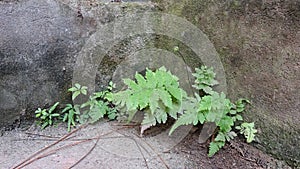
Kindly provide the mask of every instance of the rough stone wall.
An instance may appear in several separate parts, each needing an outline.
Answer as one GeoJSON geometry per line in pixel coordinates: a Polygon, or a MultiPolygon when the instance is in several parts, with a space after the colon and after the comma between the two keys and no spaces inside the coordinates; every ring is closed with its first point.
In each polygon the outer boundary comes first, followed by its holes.
{"type": "MultiPolygon", "coordinates": [[[[292,164],[299,165],[300,132],[299,120],[300,80],[300,2],[296,0],[287,1],[271,0],[240,1],[236,0],[218,1],[194,0],[155,0],[159,5],[160,10],[183,17],[193,23],[209,36],[221,56],[226,73],[229,97],[234,100],[240,97],[246,97],[252,101],[252,105],[246,115],[248,120],[254,121],[259,129],[258,139],[254,144],[279,158],[287,160],[292,164]]],[[[0,127],[11,124],[23,114],[32,114],[34,109],[52,104],[56,101],[63,101],[70,99],[66,91],[71,85],[73,66],[76,59],[76,55],[81,49],[86,40],[97,28],[101,24],[105,24],[126,13],[149,10],[153,10],[154,6],[150,4],[143,6],[136,4],[108,4],[107,0],[101,1],[91,0],[87,1],[71,0],[26,0],[20,1],[6,0],[0,2],[0,127]]],[[[116,64],[112,58],[124,58],[132,51],[143,47],[146,43],[145,39],[138,38],[129,43],[125,42],[116,46],[116,52],[111,52],[104,62],[108,64],[116,64]]],[[[107,82],[111,77],[107,76],[98,76],[99,85],[103,82],[107,82]]],[[[109,73],[110,65],[104,65],[98,72],[109,73]]],[[[171,38],[171,45],[162,43],[157,44],[173,47],[171,38]]]]}
{"type": "MultiPolygon", "coordinates": [[[[143,5],[136,3],[131,4],[127,3],[108,3],[111,1],[99,1],[91,0],[87,1],[71,0],[30,0],[18,1],[11,0],[7,1],[0,1],[0,118],[0,128],[19,125],[14,123],[19,123],[19,117],[31,119],[34,115],[34,110],[38,107],[47,107],[57,101],[63,103],[70,102],[70,94],[65,91],[72,85],[73,68],[76,60],[76,55],[81,49],[90,35],[96,31],[99,25],[108,23],[112,21],[117,17],[130,13],[139,12],[152,9],[153,5],[146,3],[143,5]]],[[[144,46],[144,40],[132,40],[126,48],[122,52],[122,43],[115,47],[121,50],[109,53],[113,57],[125,56],[131,51],[144,46]]],[[[104,76],[98,77],[97,84],[106,85],[104,83],[109,81],[111,77],[102,75],[104,76]]],[[[102,72],[108,71],[109,66],[105,65],[102,72]]]]}
{"type": "Polygon", "coordinates": [[[240,97],[245,97],[251,100],[252,104],[248,109],[249,110],[246,114],[247,120],[255,122],[259,130],[258,138],[255,145],[279,158],[287,160],[292,164],[299,165],[300,159],[299,143],[300,129],[299,121],[300,117],[300,11],[300,1],[295,0],[287,1],[262,1],[258,0],[250,1],[239,1],[235,0],[221,1],[190,0],[180,1],[173,1],[157,0],[165,11],[185,18],[199,27],[203,32],[207,34],[215,46],[221,57],[226,73],[228,92],[229,98],[236,99],[240,97]]]}
{"type": "Polygon", "coordinates": [[[95,28],[91,22],[84,23],[78,18],[76,13],[65,6],[55,1],[26,0],[21,2],[16,1],[0,2],[0,75],[0,110],[1,114],[0,127],[10,124],[21,114],[28,112],[32,112],[34,108],[51,104],[56,100],[62,100],[66,99],[65,91],[70,83],[73,62],[75,53],[79,51],[84,41],[95,28]]]}

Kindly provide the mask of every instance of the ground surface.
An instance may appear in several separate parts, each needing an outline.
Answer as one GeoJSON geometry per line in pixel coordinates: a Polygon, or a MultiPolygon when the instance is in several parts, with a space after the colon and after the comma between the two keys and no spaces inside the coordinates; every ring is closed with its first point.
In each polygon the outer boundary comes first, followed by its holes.
{"type": "Polygon", "coordinates": [[[212,158],[207,158],[207,145],[201,145],[197,143],[199,131],[195,130],[189,134],[177,145],[163,135],[163,131],[155,135],[147,134],[143,138],[139,137],[137,129],[132,126],[121,126],[114,122],[104,122],[80,128],[74,132],[69,133],[69,136],[62,140],[67,133],[65,125],[59,125],[56,127],[51,127],[41,131],[38,126],[34,125],[24,128],[18,128],[11,131],[3,131],[0,141],[0,168],[12,168],[17,167],[30,169],[41,168],[47,169],[58,168],[56,169],[73,167],[76,168],[112,168],[116,169],[120,168],[124,169],[159,168],[191,169],[198,168],[210,169],[233,168],[253,168],[257,169],[264,168],[290,168],[281,162],[274,159],[251,146],[243,143],[237,139],[227,146],[212,158]],[[56,145],[50,146],[49,145],[56,143],[56,145]]]}

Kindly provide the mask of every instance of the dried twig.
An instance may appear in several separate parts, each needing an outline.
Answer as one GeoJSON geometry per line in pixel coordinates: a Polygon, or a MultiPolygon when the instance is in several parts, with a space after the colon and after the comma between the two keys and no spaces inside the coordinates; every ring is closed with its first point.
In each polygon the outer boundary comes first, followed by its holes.
{"type": "Polygon", "coordinates": [[[19,169],[27,165],[23,165],[25,164],[33,158],[44,151],[52,147],[62,141],[68,138],[69,136],[83,128],[87,126],[88,125],[83,125],[69,133],[65,135],[55,142],[38,151],[32,155],[28,157],[28,158],[24,160],[20,163],[14,167],[12,168],[15,169],[19,169]]]}
{"type": "Polygon", "coordinates": [[[93,151],[100,139],[100,137],[98,137],[97,140],[89,151],[81,158],[74,164],[70,167],[68,168],[72,168],[79,164],[82,160],[83,160],[93,151]]]}

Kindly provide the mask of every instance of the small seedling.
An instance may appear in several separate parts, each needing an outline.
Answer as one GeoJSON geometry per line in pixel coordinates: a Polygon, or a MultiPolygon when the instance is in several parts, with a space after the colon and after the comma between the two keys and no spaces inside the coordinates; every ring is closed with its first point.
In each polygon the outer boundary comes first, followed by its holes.
{"type": "Polygon", "coordinates": [[[40,119],[39,123],[41,124],[41,128],[44,129],[45,127],[53,125],[53,120],[61,115],[57,113],[53,113],[57,106],[58,106],[59,102],[56,102],[55,104],[48,109],[44,109],[38,108],[35,112],[36,115],[35,116],[40,119]]]}
{"type": "Polygon", "coordinates": [[[76,97],[81,94],[86,95],[87,95],[87,88],[88,87],[84,86],[79,85],[81,84],[75,83],[75,86],[67,90],[74,93],[72,95],[72,100],[75,100],[76,97]]]}
{"type": "Polygon", "coordinates": [[[62,111],[62,113],[66,113],[64,115],[63,122],[66,122],[67,120],[68,126],[68,131],[72,130],[71,129],[71,126],[75,126],[76,124],[75,122],[80,114],[80,112],[79,105],[74,105],[74,106],[71,104],[67,104],[65,108],[62,111]]]}

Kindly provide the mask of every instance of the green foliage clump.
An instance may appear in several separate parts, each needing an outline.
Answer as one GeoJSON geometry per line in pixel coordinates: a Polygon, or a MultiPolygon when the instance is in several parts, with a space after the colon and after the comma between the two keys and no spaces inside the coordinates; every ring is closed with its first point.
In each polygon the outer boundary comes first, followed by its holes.
{"type": "MultiPolygon", "coordinates": [[[[229,141],[238,135],[232,130],[234,125],[236,121],[242,121],[243,119],[240,113],[244,112],[245,102],[249,104],[249,101],[245,99],[240,99],[234,104],[228,99],[224,93],[220,93],[213,91],[212,86],[213,86],[219,83],[215,80],[215,74],[212,68],[207,68],[206,66],[202,66],[201,69],[196,69],[196,73],[192,74],[196,77],[194,88],[205,91],[205,95],[202,97],[196,94],[196,98],[187,98],[183,105],[190,105],[187,107],[183,107],[183,113],[178,119],[172,127],[169,134],[171,134],[178,126],[190,124],[197,125],[198,123],[213,122],[216,124],[218,132],[216,138],[210,143],[208,156],[212,157],[217,151],[224,146],[226,141],[229,141]]],[[[245,135],[248,143],[254,140],[254,134],[256,131],[254,128],[254,123],[242,123],[241,126],[236,127],[236,129],[240,129],[240,133],[245,135]]]]}
{"type": "Polygon", "coordinates": [[[195,80],[195,85],[194,83],[193,87],[199,90],[203,90],[205,93],[210,94],[213,92],[212,87],[213,86],[218,84],[218,82],[214,79],[216,75],[213,70],[213,68],[207,68],[207,66],[201,66],[200,69],[198,68],[195,69],[196,72],[192,74],[196,79],[195,80]]]}
{"type": "Polygon", "coordinates": [[[91,96],[90,96],[89,100],[81,105],[80,108],[87,108],[79,119],[79,122],[82,123],[94,123],[102,118],[106,115],[107,115],[110,120],[115,119],[117,115],[117,110],[111,106],[110,107],[110,102],[107,100],[106,95],[110,95],[111,93],[112,88],[113,90],[114,85],[111,81],[109,84],[109,85],[106,90],[98,92],[96,92],[91,96]]]}
{"type": "MultiPolygon", "coordinates": [[[[63,122],[67,122],[68,127],[68,131],[70,131],[72,126],[76,126],[78,122],[82,124],[85,123],[94,123],[102,118],[107,115],[109,119],[115,119],[117,115],[117,111],[110,103],[106,97],[107,95],[111,95],[111,91],[113,88],[114,84],[111,82],[105,91],[96,92],[90,97],[88,101],[82,104],[66,104],[65,108],[61,112],[61,114],[57,113],[53,113],[54,109],[58,106],[58,102],[52,106],[49,110],[37,108],[36,113],[36,117],[41,118],[42,128],[43,129],[48,126],[53,124],[53,118],[55,117],[58,119],[63,113],[63,118],[61,118],[63,122]]],[[[87,95],[87,86],[81,86],[80,84],[76,83],[73,88],[72,86],[68,91],[72,92],[72,100],[74,101],[80,94],[87,95]]]]}
{"type": "Polygon", "coordinates": [[[57,102],[48,109],[44,109],[38,108],[35,112],[36,115],[35,116],[36,118],[40,118],[39,119],[38,123],[40,124],[42,129],[47,128],[45,127],[53,125],[53,120],[59,117],[61,115],[57,113],[54,113],[54,111],[58,105],[60,103],[58,102],[57,102]]]}
{"type": "MultiPolygon", "coordinates": [[[[77,105],[67,104],[66,106],[61,113],[65,113],[63,120],[64,121],[68,121],[68,131],[70,131],[70,127],[76,125],[76,121],[82,124],[87,123],[94,123],[102,118],[107,114],[109,119],[114,119],[116,118],[116,114],[117,110],[112,107],[111,107],[109,102],[106,98],[105,99],[106,95],[110,94],[112,89],[113,89],[114,84],[110,81],[109,85],[106,90],[94,93],[90,96],[88,101],[80,105],[76,104],[77,105]]],[[[76,83],[74,87],[70,88],[69,91],[73,92],[72,95],[72,100],[74,100],[78,95],[82,94],[86,95],[87,93],[87,87],[76,83]]]]}
{"type": "MultiPolygon", "coordinates": [[[[127,87],[126,91],[112,92],[114,85],[111,81],[106,90],[93,93],[85,103],[78,105],[67,104],[62,111],[63,115],[63,121],[68,123],[68,131],[70,131],[72,126],[75,126],[77,122],[82,123],[94,123],[106,116],[111,120],[123,114],[126,115],[127,120],[131,121],[135,114],[140,111],[144,113],[144,117],[141,128],[141,134],[147,129],[159,123],[166,123],[169,116],[177,120],[171,128],[169,135],[173,133],[178,126],[191,124],[195,125],[207,122],[214,122],[217,127],[216,137],[210,142],[208,156],[212,156],[220,150],[224,146],[226,142],[231,140],[238,135],[233,129],[238,130],[240,134],[244,135],[248,143],[252,142],[255,138],[257,131],[254,127],[254,123],[243,122],[243,118],[241,115],[245,108],[245,104],[250,102],[245,99],[240,99],[234,103],[227,99],[225,93],[219,93],[213,90],[213,86],[219,84],[215,79],[216,74],[214,73],[213,69],[202,66],[193,73],[195,80],[193,87],[197,89],[203,95],[195,94],[195,97],[189,97],[184,90],[180,88],[178,78],[162,67],[154,71],[146,69],[145,77],[138,73],[135,74],[135,80],[127,79],[122,80],[127,87]]],[[[54,112],[59,103],[57,102],[48,109],[40,109],[36,110],[36,117],[40,118],[40,122],[43,128],[53,124],[53,119],[57,118],[61,115],[54,112]]],[[[76,83],[74,87],[71,87],[68,91],[72,92],[72,100],[75,100],[80,94],[87,95],[87,87],[76,83]]]]}
{"type": "Polygon", "coordinates": [[[152,70],[146,69],[145,77],[138,73],[136,73],[135,77],[135,81],[128,79],[124,79],[124,83],[128,86],[127,90],[118,92],[113,94],[114,104],[119,106],[121,108],[126,107],[125,114],[128,114],[128,121],[132,120],[132,119],[138,110],[142,110],[145,114],[142,123],[142,127],[141,134],[146,129],[159,123],[165,123],[169,115],[175,119],[177,118],[177,113],[181,107],[182,99],[186,94],[179,86],[178,78],[167,71],[165,67],[162,67],[154,72],[152,70]]]}

